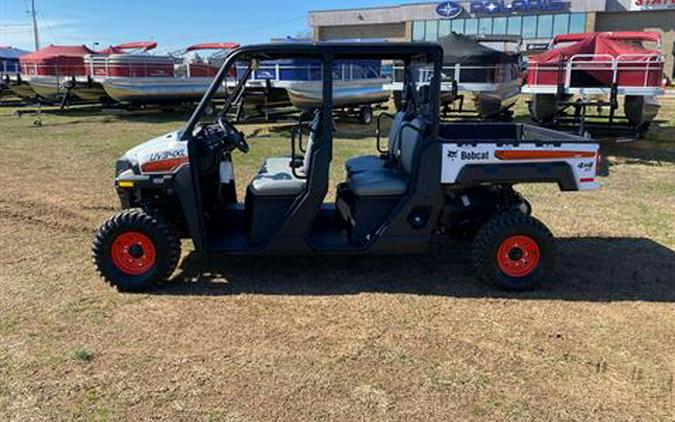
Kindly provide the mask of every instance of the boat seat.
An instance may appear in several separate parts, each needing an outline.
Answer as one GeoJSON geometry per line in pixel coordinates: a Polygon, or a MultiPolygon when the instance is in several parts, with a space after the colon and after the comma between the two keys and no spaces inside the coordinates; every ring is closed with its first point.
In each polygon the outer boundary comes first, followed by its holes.
{"type": "Polygon", "coordinates": [[[388,135],[388,154],[385,156],[379,156],[371,155],[354,157],[347,160],[345,164],[345,167],[348,174],[354,174],[366,171],[378,171],[385,170],[387,166],[397,152],[398,146],[398,137],[400,128],[404,122],[406,117],[406,112],[398,112],[392,122],[388,135]]]}
{"type": "Polygon", "coordinates": [[[348,185],[350,189],[357,197],[384,196],[399,196],[405,194],[408,188],[409,176],[413,170],[415,154],[418,145],[422,142],[423,138],[421,131],[422,125],[420,119],[416,119],[411,122],[401,126],[400,131],[400,155],[397,166],[380,170],[369,170],[350,175],[348,179],[348,185]]]}
{"type": "Polygon", "coordinates": [[[249,185],[249,193],[254,196],[293,196],[297,195],[303,191],[306,185],[306,176],[309,172],[310,166],[310,159],[314,143],[315,135],[319,127],[321,120],[321,114],[318,112],[310,125],[310,133],[309,140],[307,144],[306,155],[304,159],[300,160],[296,158],[296,167],[294,172],[291,164],[293,159],[290,157],[275,157],[266,159],[261,169],[249,185]]]}

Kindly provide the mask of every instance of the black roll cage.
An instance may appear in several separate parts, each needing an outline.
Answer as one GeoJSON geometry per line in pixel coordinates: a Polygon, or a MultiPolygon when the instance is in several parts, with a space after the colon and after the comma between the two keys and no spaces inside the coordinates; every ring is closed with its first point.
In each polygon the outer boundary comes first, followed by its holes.
{"type": "MultiPolygon", "coordinates": [[[[260,61],[290,58],[303,58],[320,60],[324,66],[327,59],[333,60],[348,59],[387,59],[404,61],[406,68],[413,62],[421,59],[442,69],[443,50],[438,44],[432,43],[340,43],[318,42],[316,43],[283,43],[263,44],[241,47],[230,52],[204,96],[191,116],[183,133],[183,139],[189,141],[193,138],[193,131],[209,107],[210,103],[220,89],[231,68],[235,67],[237,62],[256,60],[260,61]]],[[[236,86],[241,89],[230,94],[223,109],[226,110],[242,93],[245,88],[245,82],[236,86]]],[[[440,93],[440,78],[434,77],[431,82],[432,102],[435,102],[440,93]]],[[[246,80],[255,69],[250,65],[243,77],[246,80]]],[[[432,123],[437,122],[439,113],[434,110],[431,116],[432,123]]],[[[410,77],[410,73],[406,71],[406,78],[410,77]]],[[[435,76],[441,72],[434,72],[435,76]]]]}
{"type": "MultiPolygon", "coordinates": [[[[191,208],[190,213],[196,220],[191,234],[196,248],[203,251],[207,246],[203,210],[197,162],[195,129],[209,108],[211,102],[222,86],[230,70],[238,62],[301,58],[318,60],[322,63],[323,103],[321,110],[325,116],[333,116],[333,76],[332,67],[335,60],[379,59],[403,61],[407,70],[405,83],[415,84],[411,76],[410,65],[420,61],[433,64],[434,68],[433,76],[430,82],[430,108],[427,115],[428,133],[431,139],[437,139],[439,135],[441,74],[443,58],[443,51],[440,45],[433,43],[319,43],[277,43],[246,46],[234,50],[228,55],[212,83],[190,118],[182,133],[182,140],[187,141],[192,189],[192,204],[184,204],[191,208]]],[[[217,118],[226,118],[227,108],[241,96],[246,85],[246,80],[255,69],[255,62],[248,66],[243,80],[227,98],[222,114],[217,118]]],[[[325,133],[332,133],[332,119],[325,118],[321,129],[325,133]]],[[[415,92],[409,92],[406,98],[416,105],[415,92]]]]}

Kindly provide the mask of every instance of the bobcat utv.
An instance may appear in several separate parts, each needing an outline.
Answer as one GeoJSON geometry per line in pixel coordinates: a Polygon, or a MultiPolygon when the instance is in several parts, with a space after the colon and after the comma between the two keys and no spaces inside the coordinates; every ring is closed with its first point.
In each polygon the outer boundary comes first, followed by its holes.
{"type": "Polygon", "coordinates": [[[423,253],[433,235],[440,233],[470,234],[474,239],[472,255],[479,277],[504,289],[519,290],[533,289],[553,275],[555,258],[554,241],[548,229],[531,215],[530,206],[512,187],[519,183],[556,183],[562,191],[596,190],[598,145],[580,137],[523,124],[507,123],[441,123],[440,118],[440,78],[444,52],[439,45],[426,43],[361,43],[357,44],[295,43],[248,46],[232,51],[185,127],[136,147],[122,156],[116,164],[115,186],[125,210],[110,219],[97,231],[93,244],[94,263],[104,279],[122,291],[140,291],[170,277],[178,264],[182,237],[191,239],[196,250],[207,253],[250,254],[406,254],[423,253]],[[262,60],[301,58],[320,62],[323,103],[309,122],[299,122],[290,139],[290,156],[267,158],[249,185],[243,202],[237,201],[233,164],[237,155],[250,152],[246,138],[228,119],[228,111],[241,97],[247,81],[262,60]],[[401,61],[405,66],[404,108],[395,115],[382,114],[377,121],[377,151],[374,155],[354,157],[346,161],[347,179],[338,185],[335,203],[326,203],[333,146],[333,68],[336,60],[376,59],[401,61]],[[232,67],[243,62],[249,65],[221,109],[216,114],[211,103],[232,67]],[[380,140],[380,125],[387,116],[391,121],[387,139],[380,140]],[[420,67],[429,71],[429,81],[420,83],[416,76],[420,67]]]}

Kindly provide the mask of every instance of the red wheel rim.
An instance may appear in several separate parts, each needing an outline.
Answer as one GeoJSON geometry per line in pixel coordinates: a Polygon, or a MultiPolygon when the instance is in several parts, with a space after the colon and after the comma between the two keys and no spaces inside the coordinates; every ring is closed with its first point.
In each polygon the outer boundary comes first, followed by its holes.
{"type": "Polygon", "coordinates": [[[537,267],[541,258],[541,252],[537,243],[531,238],[527,236],[513,236],[503,241],[498,250],[497,255],[497,262],[500,270],[509,277],[524,277],[532,273],[537,267]]]}
{"type": "Polygon", "coordinates": [[[115,267],[125,274],[132,275],[140,275],[149,271],[155,263],[156,259],[156,249],[151,239],[147,236],[138,232],[127,232],[120,235],[114,240],[111,250],[112,260],[115,267]]]}

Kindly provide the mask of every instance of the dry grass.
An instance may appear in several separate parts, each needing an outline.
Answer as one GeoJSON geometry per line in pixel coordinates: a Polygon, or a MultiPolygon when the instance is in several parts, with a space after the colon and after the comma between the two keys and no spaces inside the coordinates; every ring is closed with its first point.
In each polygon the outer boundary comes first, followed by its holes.
{"type": "MultiPolygon", "coordinates": [[[[424,256],[367,258],[220,258],[208,261],[188,254],[173,282],[146,295],[122,295],[110,289],[95,276],[88,254],[92,231],[118,208],[111,184],[113,159],[131,146],[177,127],[184,116],[109,117],[85,113],[45,117],[45,127],[32,127],[30,118],[19,120],[0,110],[0,321],[0,420],[117,420],[124,419],[205,420],[428,420],[675,420],[675,177],[673,104],[669,105],[670,120],[654,130],[661,142],[609,148],[612,173],[600,192],[563,194],[550,187],[523,187],[537,214],[560,238],[560,275],[539,292],[525,295],[501,294],[475,282],[467,257],[467,245],[438,241],[424,256]]],[[[265,156],[287,151],[280,129],[268,131],[249,125],[254,153],[237,162],[242,187],[265,156]]],[[[342,133],[336,146],[334,179],[340,178],[343,157],[371,150],[374,142],[342,133]]],[[[348,132],[364,132],[355,125],[346,125],[348,132]]]]}

